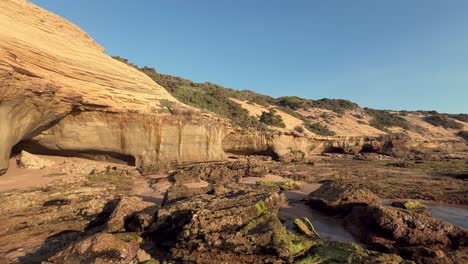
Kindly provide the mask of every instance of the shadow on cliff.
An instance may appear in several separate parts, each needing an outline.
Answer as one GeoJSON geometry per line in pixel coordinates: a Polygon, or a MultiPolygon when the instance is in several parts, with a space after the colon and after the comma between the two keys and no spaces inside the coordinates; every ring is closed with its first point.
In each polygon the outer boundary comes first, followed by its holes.
{"type": "Polygon", "coordinates": [[[119,201],[118,198],[107,202],[102,211],[96,217],[92,219],[83,231],[69,230],[65,230],[48,237],[40,247],[35,251],[19,258],[18,263],[30,264],[41,263],[66,248],[73,243],[84,239],[100,232],[104,229],[105,225],[113,211],[114,211],[119,201]]]}

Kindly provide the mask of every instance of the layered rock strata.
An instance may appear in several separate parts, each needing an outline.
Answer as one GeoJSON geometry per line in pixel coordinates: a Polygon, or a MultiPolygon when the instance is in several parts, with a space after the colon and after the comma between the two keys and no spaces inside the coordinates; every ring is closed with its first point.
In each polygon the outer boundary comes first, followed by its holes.
{"type": "Polygon", "coordinates": [[[221,143],[224,133],[223,127],[213,117],[196,115],[193,121],[191,111],[173,111],[177,116],[165,113],[165,104],[178,108],[184,108],[165,89],[137,70],[114,59],[104,53],[104,49],[91,39],[85,32],[66,20],[23,0],[4,0],[0,4],[0,171],[6,171],[12,147],[20,141],[30,139],[46,149],[65,151],[123,154],[133,156],[137,165],[147,166],[153,163],[169,161],[219,160],[223,158],[221,143]]]}

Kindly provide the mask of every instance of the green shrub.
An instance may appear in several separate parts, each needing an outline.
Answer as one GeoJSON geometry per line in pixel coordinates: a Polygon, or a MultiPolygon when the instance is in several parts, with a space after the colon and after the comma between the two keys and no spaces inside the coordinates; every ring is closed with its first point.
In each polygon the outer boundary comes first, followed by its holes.
{"type": "Polygon", "coordinates": [[[407,120],[401,117],[384,110],[376,110],[368,108],[365,108],[366,113],[370,115],[372,118],[368,125],[370,125],[380,130],[387,132],[389,132],[387,128],[390,127],[400,127],[405,129],[409,129],[409,125],[407,120]]]}
{"type": "Polygon", "coordinates": [[[339,99],[329,99],[326,98],[322,99],[308,102],[310,107],[319,108],[330,110],[336,113],[341,114],[345,113],[346,111],[355,109],[359,107],[357,104],[347,100],[339,99]]]}
{"type": "Polygon", "coordinates": [[[261,115],[259,120],[260,122],[268,125],[277,127],[284,128],[286,127],[281,116],[276,114],[278,112],[274,109],[270,109],[270,111],[268,112],[262,112],[262,115],[261,115]]]}
{"type": "Polygon", "coordinates": [[[276,103],[278,106],[282,106],[293,110],[297,110],[306,107],[308,104],[308,100],[295,96],[283,96],[285,97],[280,97],[276,99],[276,103]]]}
{"type": "Polygon", "coordinates": [[[452,129],[462,129],[463,127],[463,125],[459,123],[445,115],[431,115],[433,116],[428,116],[423,118],[423,120],[435,126],[440,127],[452,129]]]}
{"type": "Polygon", "coordinates": [[[337,134],[329,129],[328,127],[324,126],[319,123],[313,123],[305,122],[304,125],[308,130],[318,135],[325,136],[333,136],[337,134]]]}
{"type": "Polygon", "coordinates": [[[468,131],[459,131],[456,135],[463,138],[464,140],[468,141],[468,131]]]}
{"type": "Polygon", "coordinates": [[[463,122],[467,122],[468,124],[468,114],[450,114],[452,115],[447,115],[450,117],[458,120],[463,122]]]}
{"type": "Polygon", "coordinates": [[[294,131],[295,131],[299,133],[304,133],[305,131],[303,127],[301,126],[296,126],[294,127],[294,131]]]}
{"type": "MultiPolygon", "coordinates": [[[[215,113],[223,117],[230,119],[234,125],[245,127],[253,127],[259,129],[265,129],[255,117],[251,117],[248,111],[229,99],[231,97],[242,100],[249,99],[257,101],[265,101],[270,100],[268,96],[260,95],[250,91],[237,91],[220,86],[209,82],[201,83],[196,83],[186,79],[174,76],[159,73],[153,68],[145,66],[141,68],[131,63],[126,59],[119,57],[112,57],[139,70],[144,73],[156,82],[164,87],[177,99],[183,103],[197,108],[215,113]]],[[[168,109],[171,110],[178,110],[176,109],[168,109]]]]}

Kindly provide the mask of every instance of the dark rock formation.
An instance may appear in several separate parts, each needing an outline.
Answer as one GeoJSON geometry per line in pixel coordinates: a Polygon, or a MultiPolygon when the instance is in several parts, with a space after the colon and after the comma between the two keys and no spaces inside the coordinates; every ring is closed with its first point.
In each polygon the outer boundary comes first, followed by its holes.
{"type": "Polygon", "coordinates": [[[459,259],[452,259],[443,252],[454,251],[465,252],[464,257],[468,257],[467,251],[468,239],[468,230],[413,212],[371,205],[365,206],[354,206],[350,214],[345,219],[347,227],[351,230],[353,234],[363,242],[373,245],[379,248],[401,254],[420,263],[443,263],[453,261],[462,261],[459,259]]]}
{"type": "Polygon", "coordinates": [[[179,183],[195,183],[200,181],[200,179],[212,183],[240,182],[243,177],[262,177],[270,172],[268,165],[261,161],[254,158],[249,158],[230,162],[201,163],[184,167],[175,172],[171,177],[174,182],[179,183]]]}
{"type": "Polygon", "coordinates": [[[332,181],[327,181],[317,190],[309,194],[308,202],[313,208],[326,211],[332,213],[348,213],[354,206],[358,205],[377,204],[375,205],[381,204],[381,199],[370,191],[357,185],[345,184],[332,181]]]}
{"type": "Polygon", "coordinates": [[[172,258],[184,261],[195,261],[205,255],[207,263],[218,263],[222,261],[228,261],[235,256],[243,256],[238,258],[258,263],[269,262],[286,261],[295,256],[305,252],[311,245],[311,241],[306,241],[298,238],[283,227],[277,216],[278,207],[285,199],[283,195],[277,192],[271,192],[271,188],[255,188],[244,186],[244,190],[236,190],[222,194],[214,195],[207,194],[195,196],[188,200],[184,200],[162,207],[158,212],[157,222],[152,227],[158,245],[168,248],[172,258]],[[217,256],[211,260],[208,260],[215,251],[217,256]]]}
{"type": "Polygon", "coordinates": [[[130,197],[124,196],[126,197],[121,198],[118,203],[111,215],[110,215],[105,227],[105,231],[110,232],[115,232],[122,231],[124,228],[125,222],[131,215],[144,209],[148,207],[155,206],[155,203],[146,202],[139,198],[135,197],[130,197]]]}
{"type": "Polygon", "coordinates": [[[86,263],[104,264],[105,263],[120,263],[124,264],[133,263],[138,263],[137,258],[137,254],[139,246],[138,236],[125,235],[125,236],[101,233],[74,243],[65,249],[49,259],[47,263],[67,264],[86,263]]]}

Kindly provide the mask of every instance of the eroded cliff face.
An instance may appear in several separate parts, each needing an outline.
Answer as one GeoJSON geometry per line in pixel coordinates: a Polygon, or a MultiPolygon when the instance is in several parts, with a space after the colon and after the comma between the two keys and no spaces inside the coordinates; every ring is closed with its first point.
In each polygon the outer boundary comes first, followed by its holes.
{"type": "Polygon", "coordinates": [[[269,134],[261,133],[253,133],[236,131],[229,134],[223,140],[223,148],[225,152],[230,153],[247,155],[258,154],[266,154],[281,157],[295,151],[300,151],[304,153],[306,157],[328,152],[356,154],[363,152],[372,152],[399,157],[413,157],[416,155],[422,155],[440,153],[467,153],[468,147],[465,142],[458,140],[418,140],[403,134],[387,135],[383,135],[378,137],[358,136],[313,137],[291,133],[273,132],[269,134]]]}
{"type": "Polygon", "coordinates": [[[137,70],[113,59],[104,53],[104,49],[93,41],[86,33],[66,20],[23,0],[1,0],[0,6],[0,173],[6,170],[12,146],[25,139],[32,139],[37,143],[51,149],[109,151],[134,156],[139,165],[146,165],[162,160],[176,160],[181,161],[221,159],[223,155],[220,144],[223,133],[222,125],[211,124],[218,122],[214,118],[206,117],[196,122],[182,121],[179,117],[171,118],[163,113],[162,100],[180,104],[165,89],[137,70]]]}
{"type": "Polygon", "coordinates": [[[49,129],[28,140],[44,150],[59,152],[65,150],[86,153],[116,153],[134,157],[136,166],[144,169],[159,163],[198,161],[224,160],[224,154],[221,143],[226,131],[225,125],[210,117],[196,116],[188,118],[183,116],[176,116],[168,114],[148,114],[144,115],[136,113],[105,113],[93,111],[68,115],[49,129]]]}

